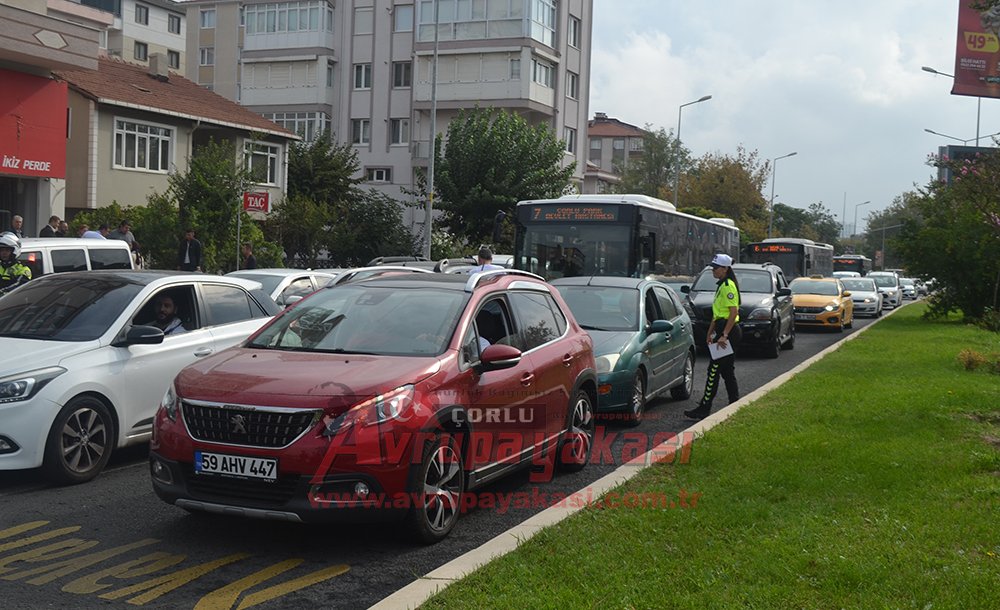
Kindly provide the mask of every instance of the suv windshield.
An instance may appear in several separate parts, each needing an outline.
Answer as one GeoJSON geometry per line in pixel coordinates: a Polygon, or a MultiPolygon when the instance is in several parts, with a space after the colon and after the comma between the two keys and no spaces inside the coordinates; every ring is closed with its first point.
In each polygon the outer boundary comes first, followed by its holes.
{"type": "Polygon", "coordinates": [[[816,280],[809,280],[795,279],[789,286],[793,294],[808,294],[828,296],[834,296],[838,295],[838,289],[836,283],[816,280]]]}
{"type": "MultiPolygon", "coordinates": [[[[759,270],[734,269],[740,292],[772,294],[773,290],[770,272],[759,270]]],[[[711,269],[705,269],[698,278],[691,290],[696,291],[715,291],[718,282],[712,274],[711,269]]]]}
{"type": "Polygon", "coordinates": [[[872,279],[863,279],[855,278],[856,279],[846,278],[841,280],[845,288],[852,291],[863,291],[873,292],[877,290],[877,289],[872,279]]]}
{"type": "Polygon", "coordinates": [[[250,342],[247,347],[314,352],[410,356],[437,355],[445,350],[468,298],[465,292],[435,288],[401,288],[366,284],[355,284],[321,290],[277,319],[250,342]]]}
{"type": "Polygon", "coordinates": [[[0,336],[6,337],[63,341],[84,341],[93,340],[103,335],[142,289],[141,285],[118,279],[64,278],[54,275],[32,281],[0,299],[0,336]]]}

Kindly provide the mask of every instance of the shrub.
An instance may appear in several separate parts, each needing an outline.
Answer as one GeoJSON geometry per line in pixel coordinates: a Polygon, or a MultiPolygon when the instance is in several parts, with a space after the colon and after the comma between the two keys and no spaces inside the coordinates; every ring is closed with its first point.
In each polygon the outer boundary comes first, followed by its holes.
{"type": "Polygon", "coordinates": [[[982,353],[969,349],[963,349],[957,356],[959,363],[967,370],[972,371],[976,370],[987,363],[987,359],[982,353]]]}

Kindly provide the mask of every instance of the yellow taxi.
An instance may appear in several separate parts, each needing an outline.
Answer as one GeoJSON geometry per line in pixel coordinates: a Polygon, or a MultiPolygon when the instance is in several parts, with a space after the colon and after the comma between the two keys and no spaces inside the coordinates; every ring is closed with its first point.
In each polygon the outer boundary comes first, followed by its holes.
{"type": "Polygon", "coordinates": [[[853,326],[854,316],[854,306],[850,291],[846,290],[838,278],[816,276],[795,278],[789,285],[791,290],[794,309],[795,326],[810,326],[832,328],[840,332],[853,326]]]}

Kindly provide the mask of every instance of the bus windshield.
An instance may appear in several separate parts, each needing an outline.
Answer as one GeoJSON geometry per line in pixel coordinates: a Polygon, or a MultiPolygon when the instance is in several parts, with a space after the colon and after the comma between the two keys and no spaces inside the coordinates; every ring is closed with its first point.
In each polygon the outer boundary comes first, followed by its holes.
{"type": "Polygon", "coordinates": [[[517,267],[530,270],[550,279],[586,275],[602,275],[629,276],[629,227],[623,225],[547,223],[543,225],[531,226],[525,234],[524,251],[532,257],[530,265],[525,261],[518,261],[517,267]]]}

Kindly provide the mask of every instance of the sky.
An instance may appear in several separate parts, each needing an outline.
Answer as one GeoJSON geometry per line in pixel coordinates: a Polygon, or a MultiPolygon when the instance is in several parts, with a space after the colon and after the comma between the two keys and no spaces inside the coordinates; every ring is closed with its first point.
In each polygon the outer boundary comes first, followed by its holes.
{"type": "MultiPolygon", "coordinates": [[[[679,106],[710,94],[713,99],[682,108],[680,139],[696,158],[708,153],[735,154],[739,144],[766,160],[797,152],[775,163],[774,202],[804,209],[819,201],[841,222],[846,204],[847,229],[854,225],[855,211],[862,231],[867,213],[888,207],[897,196],[928,184],[937,173],[926,161],[942,145],[962,143],[923,131],[929,129],[974,144],[977,131],[977,97],[951,95],[952,78],[922,71],[923,65],[954,75],[959,3],[966,0],[741,0],[595,0],[589,114],[599,112],[637,126],[676,132],[679,106]]],[[[982,98],[979,122],[980,146],[992,145],[989,135],[1000,131],[1000,99],[982,98]]],[[[771,181],[763,189],[764,198],[771,199],[771,181]]]]}

